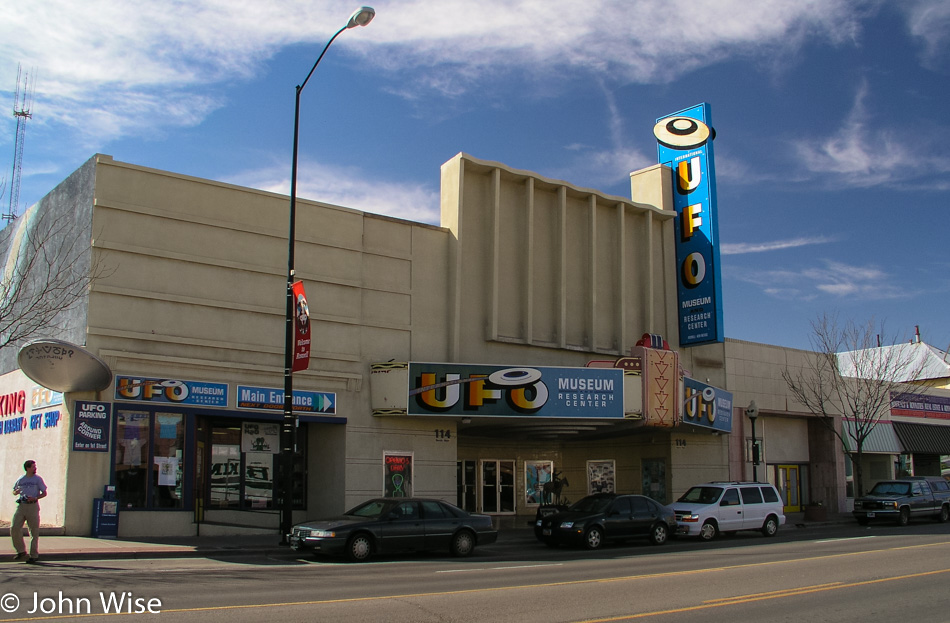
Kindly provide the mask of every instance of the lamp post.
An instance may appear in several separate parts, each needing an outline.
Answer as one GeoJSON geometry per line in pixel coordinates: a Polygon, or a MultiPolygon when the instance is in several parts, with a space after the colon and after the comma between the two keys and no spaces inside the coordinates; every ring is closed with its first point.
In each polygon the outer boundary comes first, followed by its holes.
{"type": "Polygon", "coordinates": [[[758,416],[758,409],[754,399],[745,410],[746,415],[750,421],[751,425],[752,447],[752,467],[753,481],[757,482],[757,467],[760,461],[759,450],[756,437],[755,428],[755,423],[758,416]]]}
{"type": "Polygon", "coordinates": [[[295,242],[296,192],[298,152],[300,97],[302,91],[333,41],[345,30],[360,26],[365,26],[376,16],[373,8],[364,6],[353,12],[347,23],[334,34],[327,43],[303,82],[296,87],[289,218],[287,290],[286,297],[284,380],[284,407],[281,434],[281,452],[284,470],[283,501],[281,519],[281,545],[289,544],[288,536],[292,529],[294,455],[296,448],[296,435],[297,425],[293,410],[294,315],[294,303],[293,284],[295,280],[295,242]]]}

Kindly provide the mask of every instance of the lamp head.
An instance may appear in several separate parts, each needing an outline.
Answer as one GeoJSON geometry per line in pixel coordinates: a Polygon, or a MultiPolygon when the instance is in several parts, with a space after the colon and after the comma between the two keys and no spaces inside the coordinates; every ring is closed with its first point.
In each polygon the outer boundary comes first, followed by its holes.
{"type": "Polygon", "coordinates": [[[754,420],[758,415],[759,411],[756,403],[753,399],[745,411],[746,416],[751,420],[754,420]]]}
{"type": "Polygon", "coordinates": [[[358,26],[366,26],[375,16],[375,11],[372,7],[363,6],[356,10],[350,17],[346,27],[348,29],[358,26]]]}

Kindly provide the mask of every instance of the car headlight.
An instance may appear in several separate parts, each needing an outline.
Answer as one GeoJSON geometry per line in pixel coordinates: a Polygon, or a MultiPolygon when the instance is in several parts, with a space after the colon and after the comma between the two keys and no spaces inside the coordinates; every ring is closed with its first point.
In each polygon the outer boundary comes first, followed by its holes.
{"type": "Polygon", "coordinates": [[[539,519],[537,520],[536,521],[536,526],[539,527],[542,525],[542,521],[543,520],[539,519]]]}
{"type": "Polygon", "coordinates": [[[334,531],[324,530],[312,530],[310,534],[311,537],[324,538],[332,538],[336,536],[334,531]]]}
{"type": "Polygon", "coordinates": [[[560,524],[560,528],[563,529],[569,529],[573,527],[574,523],[573,521],[565,521],[560,524]]]}
{"type": "Polygon", "coordinates": [[[676,516],[676,521],[689,522],[696,522],[700,519],[699,515],[693,514],[684,514],[676,516]]]}
{"type": "Polygon", "coordinates": [[[854,509],[859,509],[863,508],[863,502],[859,501],[855,501],[854,504],[854,509]]]}
{"type": "Polygon", "coordinates": [[[886,506],[894,510],[898,509],[898,504],[896,501],[893,501],[885,503],[885,507],[886,506]]]}

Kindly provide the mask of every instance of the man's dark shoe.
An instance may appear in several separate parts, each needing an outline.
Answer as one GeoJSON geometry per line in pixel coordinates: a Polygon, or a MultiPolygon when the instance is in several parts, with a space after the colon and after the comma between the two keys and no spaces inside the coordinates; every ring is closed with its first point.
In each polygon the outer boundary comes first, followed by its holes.
{"type": "Polygon", "coordinates": [[[20,552],[15,555],[14,560],[17,561],[21,561],[28,560],[29,556],[24,552],[20,552]]]}
{"type": "Polygon", "coordinates": [[[27,557],[25,561],[28,564],[33,564],[39,561],[37,560],[39,559],[32,557],[27,557]]]}

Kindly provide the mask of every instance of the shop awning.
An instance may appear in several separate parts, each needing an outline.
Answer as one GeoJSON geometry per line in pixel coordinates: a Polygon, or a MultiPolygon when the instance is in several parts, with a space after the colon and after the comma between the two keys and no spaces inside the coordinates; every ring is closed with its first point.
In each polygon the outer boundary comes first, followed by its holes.
{"type": "Polygon", "coordinates": [[[921,424],[895,421],[893,426],[902,446],[905,452],[917,454],[932,454],[937,455],[950,454],[950,426],[921,424]]]}
{"type": "MultiPolygon", "coordinates": [[[[878,422],[872,429],[864,441],[862,448],[862,453],[900,454],[904,451],[891,422],[878,422]]],[[[854,432],[855,422],[842,419],[842,433],[846,445],[850,451],[855,451],[854,432]]]]}

